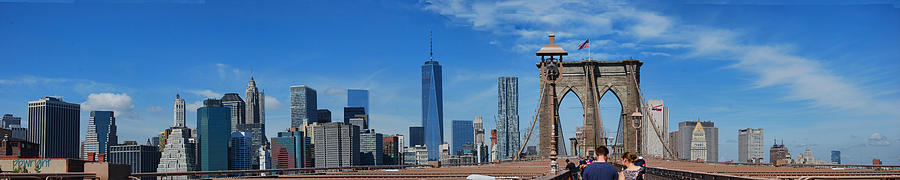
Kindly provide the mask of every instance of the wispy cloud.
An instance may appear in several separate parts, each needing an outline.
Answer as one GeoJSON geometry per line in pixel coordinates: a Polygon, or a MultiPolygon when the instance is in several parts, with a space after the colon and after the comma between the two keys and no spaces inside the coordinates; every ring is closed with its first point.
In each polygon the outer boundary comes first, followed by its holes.
{"type": "Polygon", "coordinates": [[[265,108],[270,110],[279,109],[283,108],[283,105],[278,99],[271,96],[265,96],[265,108]]]}
{"type": "MultiPolygon", "coordinates": [[[[784,98],[797,101],[808,101],[812,106],[833,108],[883,114],[897,114],[892,110],[900,108],[900,104],[890,100],[878,99],[858,81],[833,72],[827,67],[821,64],[819,60],[794,54],[788,45],[770,44],[749,44],[739,40],[745,38],[742,34],[726,29],[679,23],[676,19],[654,12],[641,10],[623,1],[570,1],[536,0],[501,1],[435,0],[425,0],[423,9],[449,17],[455,23],[504,36],[515,36],[512,51],[534,51],[545,41],[546,32],[556,32],[559,42],[565,47],[573,47],[577,41],[564,40],[568,37],[613,35],[619,43],[618,48],[636,49],[647,48],[656,48],[661,51],[645,51],[644,56],[672,56],[666,49],[687,50],[685,56],[700,59],[724,59],[722,66],[754,74],[756,79],[750,88],[766,88],[770,87],[786,89],[784,98]]],[[[601,56],[620,59],[623,55],[615,54],[595,53],[594,57],[601,56]]],[[[570,55],[576,55],[583,52],[576,52],[570,55]]]]}
{"type": "Polygon", "coordinates": [[[198,95],[203,96],[209,98],[221,98],[223,95],[223,93],[214,92],[214,91],[206,89],[202,90],[191,90],[188,92],[198,95]]]}
{"type": "Polygon", "coordinates": [[[82,79],[64,78],[38,77],[40,76],[25,75],[17,78],[5,79],[0,79],[0,88],[5,87],[14,87],[18,86],[46,88],[51,89],[71,89],[80,94],[87,94],[99,92],[130,92],[131,89],[120,86],[107,83],[103,83],[91,80],[82,79]]]}

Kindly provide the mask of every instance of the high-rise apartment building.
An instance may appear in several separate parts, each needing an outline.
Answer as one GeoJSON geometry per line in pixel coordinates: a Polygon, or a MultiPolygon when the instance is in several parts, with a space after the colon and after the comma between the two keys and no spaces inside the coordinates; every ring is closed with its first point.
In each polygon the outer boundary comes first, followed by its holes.
{"type": "Polygon", "coordinates": [[[331,116],[331,111],[327,109],[318,109],[317,112],[317,118],[319,123],[326,123],[331,122],[332,117],[331,116]]]}
{"type": "Polygon", "coordinates": [[[176,98],[174,102],[174,126],[172,127],[185,127],[185,108],[186,108],[184,99],[180,98],[180,94],[176,94],[176,98]]]}
{"type": "Polygon", "coordinates": [[[126,164],[130,165],[133,173],[143,173],[156,172],[160,161],[160,153],[157,146],[132,144],[115,145],[109,147],[109,154],[107,157],[109,162],[115,164],[126,164]]]}
{"type": "Polygon", "coordinates": [[[707,155],[704,161],[711,162],[718,162],[718,128],[714,126],[714,122],[710,121],[701,121],[688,121],[680,122],[678,126],[679,131],[678,136],[678,146],[679,159],[686,160],[697,160],[695,159],[691,159],[691,153],[694,131],[696,128],[697,123],[700,123],[704,133],[707,155]]]}
{"type": "Polygon", "coordinates": [[[374,130],[368,129],[361,131],[359,136],[360,140],[360,152],[359,154],[360,158],[359,165],[384,165],[383,160],[384,162],[383,135],[380,133],[376,133],[374,130]]]}
{"type": "Polygon", "coordinates": [[[420,145],[424,146],[424,128],[420,126],[412,126],[410,127],[409,128],[409,147],[415,147],[416,145],[420,145]]]}
{"type": "Polygon", "coordinates": [[[738,140],[738,162],[757,162],[757,159],[764,159],[765,154],[764,147],[764,132],[762,128],[755,129],[751,128],[744,129],[739,129],[738,140]]]}
{"type": "Polygon", "coordinates": [[[351,125],[338,122],[328,123],[320,124],[314,127],[315,139],[315,167],[319,168],[324,167],[346,167],[359,164],[360,158],[360,130],[358,126],[351,125]]]}
{"type": "Polygon", "coordinates": [[[90,119],[88,123],[88,128],[84,145],[83,158],[87,158],[87,153],[102,154],[107,154],[109,147],[118,144],[116,121],[115,123],[115,116],[113,111],[91,111],[90,119]]]}
{"type": "Polygon", "coordinates": [[[0,121],[1,124],[2,122],[2,128],[11,129],[9,128],[17,127],[21,127],[21,117],[17,117],[12,115],[13,114],[4,114],[3,118],[2,116],[2,121],[0,121]]]}
{"type": "Polygon", "coordinates": [[[318,122],[317,117],[317,95],[316,91],[312,88],[305,85],[300,85],[298,86],[291,86],[290,89],[291,122],[291,127],[301,127],[314,122],[318,122]]]}
{"type": "Polygon", "coordinates": [[[199,170],[204,171],[211,171],[228,170],[229,161],[228,150],[228,142],[230,142],[231,132],[231,117],[230,108],[223,106],[220,100],[214,99],[207,99],[203,103],[205,105],[197,110],[197,129],[198,143],[197,152],[198,156],[199,170]]]}
{"type": "Polygon", "coordinates": [[[230,109],[230,114],[231,132],[235,132],[239,131],[237,126],[240,124],[244,124],[246,116],[245,111],[246,110],[245,103],[237,93],[226,93],[221,100],[222,105],[230,109]]]}
{"type": "Polygon", "coordinates": [[[369,104],[369,91],[367,90],[355,89],[348,89],[347,94],[347,107],[363,107],[365,111],[365,114],[369,114],[370,109],[369,104]]]}
{"type": "Polygon", "coordinates": [[[452,120],[452,145],[451,154],[457,156],[462,155],[468,153],[474,153],[469,151],[467,151],[471,149],[466,149],[464,150],[463,146],[467,144],[472,145],[474,144],[474,129],[473,121],[459,120],[452,120]]]}
{"type": "Polygon", "coordinates": [[[641,128],[642,138],[642,152],[644,156],[660,157],[660,158],[669,156],[665,146],[668,140],[669,108],[665,106],[663,100],[648,100],[647,102],[648,106],[645,112],[649,115],[643,116],[643,128],[641,128]]]}
{"type": "Polygon", "coordinates": [[[396,135],[392,135],[390,136],[386,136],[382,138],[382,148],[383,152],[382,154],[383,160],[381,164],[386,165],[401,165],[402,159],[402,144],[400,140],[402,136],[396,135]]]}
{"type": "Polygon", "coordinates": [[[422,124],[424,128],[424,142],[428,149],[428,157],[429,161],[435,161],[440,159],[439,151],[436,147],[444,142],[443,123],[443,109],[442,86],[442,68],[438,61],[434,61],[432,53],[428,61],[426,61],[422,67],[422,124]]]}
{"type": "Polygon", "coordinates": [[[498,145],[499,160],[503,160],[517,156],[517,152],[520,148],[519,128],[518,101],[518,77],[498,77],[498,116],[497,120],[498,140],[498,145]]]}
{"type": "Polygon", "coordinates": [[[40,145],[40,157],[45,158],[71,158],[76,159],[80,157],[79,146],[80,148],[80,105],[66,102],[59,98],[51,97],[44,97],[39,100],[28,102],[28,132],[26,137],[28,141],[40,145]]]}
{"type": "MultiPolygon", "coordinates": [[[[191,129],[182,127],[173,127],[167,137],[167,139],[162,151],[158,166],[157,167],[157,172],[187,172],[196,170],[195,166],[196,162],[195,152],[196,150],[195,144],[188,141],[191,136],[191,129]]],[[[188,176],[172,176],[160,178],[163,180],[187,180],[188,176]]]]}

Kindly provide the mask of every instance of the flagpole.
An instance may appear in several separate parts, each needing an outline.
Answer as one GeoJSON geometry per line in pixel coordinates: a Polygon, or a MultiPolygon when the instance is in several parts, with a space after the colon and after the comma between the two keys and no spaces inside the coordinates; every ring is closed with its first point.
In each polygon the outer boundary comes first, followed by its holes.
{"type": "Polygon", "coordinates": [[[590,42],[590,38],[588,38],[588,42],[589,54],[588,58],[589,60],[593,60],[591,56],[591,49],[590,42]]]}

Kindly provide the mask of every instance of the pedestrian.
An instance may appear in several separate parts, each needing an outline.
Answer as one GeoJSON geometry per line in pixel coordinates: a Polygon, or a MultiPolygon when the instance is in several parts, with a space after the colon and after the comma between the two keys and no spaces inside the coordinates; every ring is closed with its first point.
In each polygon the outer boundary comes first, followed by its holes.
{"type": "Polygon", "coordinates": [[[625,152],[622,156],[622,162],[625,167],[625,169],[621,172],[620,173],[618,177],[619,180],[634,180],[643,179],[641,174],[640,173],[642,169],[642,167],[635,164],[635,160],[636,161],[638,157],[634,154],[629,152],[625,152]]]}
{"type": "Polygon", "coordinates": [[[565,160],[567,165],[566,166],[566,170],[572,171],[576,171],[577,173],[578,169],[575,163],[574,162],[570,162],[570,161],[571,160],[567,159],[565,160]]]}
{"type": "Polygon", "coordinates": [[[609,153],[608,149],[604,146],[600,146],[595,148],[596,159],[590,164],[584,168],[582,175],[585,180],[614,180],[618,179],[618,175],[616,167],[611,164],[607,162],[607,156],[609,153]]]}

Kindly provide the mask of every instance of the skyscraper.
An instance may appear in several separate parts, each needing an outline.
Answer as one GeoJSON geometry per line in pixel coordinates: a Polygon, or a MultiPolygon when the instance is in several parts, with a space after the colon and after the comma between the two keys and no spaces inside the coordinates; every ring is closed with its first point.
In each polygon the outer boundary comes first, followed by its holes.
{"type": "Polygon", "coordinates": [[[705,136],[706,135],[700,123],[697,123],[695,127],[692,132],[691,146],[690,153],[690,160],[700,160],[704,161],[708,160],[707,147],[707,140],[705,136]]]}
{"type": "Polygon", "coordinates": [[[205,105],[197,110],[197,125],[198,145],[197,149],[199,157],[199,170],[204,171],[228,170],[229,161],[228,152],[228,145],[231,135],[231,115],[229,107],[223,107],[221,101],[214,99],[207,99],[203,103],[205,105]]]}
{"type": "Polygon", "coordinates": [[[473,123],[473,127],[474,139],[473,143],[477,145],[480,144],[484,144],[484,138],[485,132],[483,127],[483,123],[482,116],[476,116],[475,122],[474,120],[473,123]]]}
{"type": "Polygon", "coordinates": [[[271,148],[270,152],[272,156],[272,168],[277,169],[297,168],[297,152],[296,140],[294,136],[286,134],[279,133],[279,137],[271,137],[271,148]]]}
{"type": "Polygon", "coordinates": [[[176,97],[174,105],[174,127],[185,127],[185,100],[180,98],[180,94],[176,94],[176,97]]]}
{"type": "Polygon", "coordinates": [[[319,123],[326,123],[331,122],[331,111],[327,109],[318,109],[317,112],[317,118],[319,123]]]}
{"type": "Polygon", "coordinates": [[[261,124],[265,123],[265,109],[264,107],[265,103],[265,99],[264,92],[260,92],[256,86],[256,82],[251,74],[251,78],[246,89],[245,95],[246,101],[246,108],[245,112],[246,116],[244,120],[243,124],[261,124]]]}
{"type": "Polygon", "coordinates": [[[231,132],[235,132],[239,131],[238,126],[240,124],[244,124],[246,116],[245,113],[246,108],[245,103],[237,93],[226,93],[221,100],[222,105],[230,109],[230,114],[231,132]]]}
{"type": "Polygon", "coordinates": [[[697,123],[700,123],[704,133],[705,133],[704,137],[706,138],[707,153],[705,161],[710,162],[718,162],[718,128],[714,126],[714,122],[710,121],[698,121],[687,121],[679,122],[678,127],[679,131],[677,140],[679,147],[677,148],[679,159],[686,160],[697,160],[695,159],[691,159],[691,148],[693,136],[693,133],[697,123]]]}
{"type": "Polygon", "coordinates": [[[334,122],[330,123],[324,123],[314,127],[315,139],[315,167],[319,168],[324,167],[346,167],[359,164],[360,158],[359,154],[360,152],[360,130],[358,126],[351,125],[338,122],[334,122]]]}
{"type": "Polygon", "coordinates": [[[762,128],[756,129],[750,128],[745,129],[739,129],[738,146],[738,156],[739,154],[738,162],[756,162],[755,159],[763,159],[765,154],[764,149],[764,132],[762,128]]]}
{"type": "MultiPolygon", "coordinates": [[[[195,153],[195,144],[187,141],[191,136],[191,129],[182,127],[173,127],[167,138],[165,145],[160,157],[159,164],[157,167],[157,172],[187,172],[196,170],[194,166],[196,162],[195,153]]],[[[188,176],[172,176],[160,178],[163,180],[187,180],[188,176]]]]}
{"type": "Polygon", "coordinates": [[[357,117],[357,115],[367,115],[366,113],[366,109],[363,107],[344,107],[344,115],[343,117],[344,121],[342,121],[346,124],[350,124],[350,119],[353,118],[357,117]]]}
{"type": "Polygon", "coordinates": [[[646,108],[647,116],[643,116],[643,128],[641,128],[642,138],[642,152],[644,156],[665,157],[670,156],[666,150],[665,144],[668,140],[669,108],[664,105],[664,100],[648,100],[647,103],[650,106],[646,108]],[[656,125],[655,129],[652,125],[656,125]],[[650,121],[652,117],[653,122],[650,121]]]}
{"type": "Polygon", "coordinates": [[[430,54],[429,60],[425,62],[422,68],[422,124],[424,128],[424,141],[428,151],[428,161],[434,161],[439,160],[440,156],[438,146],[444,142],[443,135],[443,110],[442,87],[442,69],[440,64],[433,59],[433,50],[430,54]]]}
{"type": "Polygon", "coordinates": [[[420,126],[412,126],[410,127],[409,128],[409,147],[415,147],[416,145],[420,145],[424,146],[424,128],[420,126]]]}
{"type": "MultiPolygon", "coordinates": [[[[307,167],[305,162],[306,162],[308,158],[305,152],[308,148],[309,142],[306,134],[298,128],[291,128],[287,131],[283,132],[278,132],[278,137],[293,137],[293,143],[294,154],[291,156],[295,158],[289,162],[296,163],[292,167],[301,168],[307,167]]],[[[278,147],[282,150],[283,148],[278,147]]]]}
{"type": "Polygon", "coordinates": [[[769,158],[770,164],[776,165],[784,163],[789,163],[790,161],[791,156],[788,150],[784,144],[778,144],[776,140],[770,149],[770,160],[769,158]]]}
{"type": "Polygon", "coordinates": [[[315,90],[305,85],[300,85],[298,86],[291,86],[290,89],[291,120],[291,127],[298,127],[298,128],[313,122],[318,122],[317,117],[317,96],[315,90]]]}
{"type": "Polygon", "coordinates": [[[156,172],[160,161],[160,154],[158,147],[149,145],[140,145],[136,144],[126,144],[110,146],[108,158],[110,163],[117,164],[129,164],[133,173],[141,173],[156,172]]]}
{"type": "Polygon", "coordinates": [[[256,154],[251,152],[258,149],[251,149],[252,136],[250,133],[237,131],[239,132],[231,132],[231,144],[229,156],[229,170],[248,170],[252,167],[251,160],[259,157],[253,157],[252,154],[256,154]]]}
{"type": "Polygon", "coordinates": [[[841,152],[836,150],[832,150],[834,151],[831,151],[831,162],[837,164],[841,164],[841,152]]]}
{"type": "Polygon", "coordinates": [[[347,94],[348,99],[347,100],[347,106],[350,107],[363,107],[365,111],[366,114],[369,114],[370,107],[369,106],[369,91],[367,90],[353,89],[348,89],[347,94]]]}
{"type": "Polygon", "coordinates": [[[40,145],[40,156],[43,158],[72,158],[76,159],[80,157],[79,151],[80,125],[80,104],[66,103],[61,99],[53,97],[44,97],[39,100],[28,102],[28,132],[26,137],[28,141],[40,145]]]}
{"type": "Polygon", "coordinates": [[[251,78],[246,89],[245,96],[246,105],[245,110],[245,116],[244,121],[238,127],[239,131],[248,132],[252,134],[251,144],[252,158],[251,162],[252,166],[251,169],[260,169],[259,164],[260,158],[254,158],[260,156],[258,149],[265,145],[269,141],[266,139],[265,126],[265,97],[264,92],[259,91],[256,86],[256,82],[251,74],[251,78]]]}
{"type": "Polygon", "coordinates": [[[374,130],[369,129],[360,131],[360,160],[359,165],[383,165],[384,158],[383,153],[384,153],[383,144],[383,135],[380,133],[376,133],[374,130]]]}
{"type": "Polygon", "coordinates": [[[473,121],[459,120],[452,120],[452,145],[451,154],[459,156],[468,153],[473,153],[471,152],[467,152],[468,149],[464,150],[463,146],[467,144],[471,145],[474,144],[474,130],[473,121]]]}
{"type": "Polygon", "coordinates": [[[518,77],[498,77],[498,117],[497,121],[498,141],[498,151],[500,160],[502,160],[515,157],[517,152],[520,148],[519,130],[518,99],[518,77]]]}
{"type": "Polygon", "coordinates": [[[91,111],[91,115],[88,124],[88,128],[86,136],[83,158],[87,158],[87,153],[103,154],[107,154],[109,147],[117,144],[118,142],[114,112],[112,111],[91,111]]]}
{"type": "Polygon", "coordinates": [[[5,128],[9,129],[15,127],[20,127],[21,125],[21,117],[16,117],[11,114],[4,114],[4,115],[2,118],[2,128],[5,128]]]}

